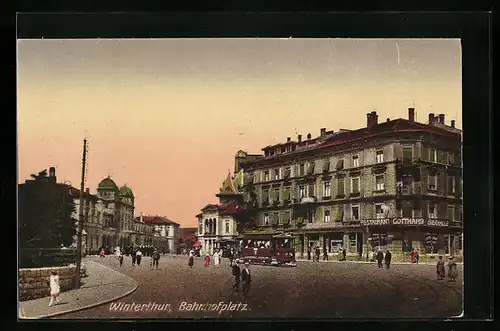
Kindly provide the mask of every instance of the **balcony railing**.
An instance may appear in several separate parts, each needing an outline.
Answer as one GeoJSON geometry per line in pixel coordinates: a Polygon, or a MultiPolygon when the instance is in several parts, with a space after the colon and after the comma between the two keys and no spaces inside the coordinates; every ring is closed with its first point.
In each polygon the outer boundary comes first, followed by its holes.
{"type": "Polygon", "coordinates": [[[403,184],[403,186],[399,189],[399,193],[402,195],[418,195],[422,194],[422,187],[420,183],[406,183],[408,184],[403,184]]]}

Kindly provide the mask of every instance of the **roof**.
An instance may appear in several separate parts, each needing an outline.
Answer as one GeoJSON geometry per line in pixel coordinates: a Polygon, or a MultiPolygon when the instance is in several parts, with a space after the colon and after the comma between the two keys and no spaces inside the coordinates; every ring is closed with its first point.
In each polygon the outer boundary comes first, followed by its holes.
{"type": "Polygon", "coordinates": [[[98,189],[111,189],[115,190],[118,189],[118,188],[115,182],[108,176],[101,181],[98,186],[98,189]]]}
{"type": "MultiPolygon", "coordinates": [[[[181,225],[177,223],[170,220],[165,217],[159,216],[143,216],[142,218],[143,222],[147,224],[158,225],[181,225]]],[[[137,218],[135,219],[140,221],[141,217],[135,217],[137,218]]]]}
{"type": "MultiPolygon", "coordinates": [[[[58,184],[64,186],[65,186],[69,188],[69,193],[71,197],[76,198],[80,198],[80,190],[67,184],[58,184]]],[[[88,198],[97,200],[98,198],[97,196],[86,192],[84,192],[83,196],[85,197],[83,198],[88,198]]]]}
{"type": "Polygon", "coordinates": [[[221,188],[220,189],[220,194],[227,195],[238,195],[240,194],[237,189],[235,184],[231,176],[230,172],[229,171],[228,175],[222,184],[221,188]]]}
{"type": "MultiPolygon", "coordinates": [[[[298,154],[303,152],[321,149],[353,142],[359,140],[367,140],[384,134],[400,132],[424,132],[431,133],[442,136],[453,137],[459,136],[459,133],[455,132],[446,128],[432,125],[428,125],[400,118],[380,123],[369,128],[365,127],[357,130],[341,130],[335,134],[303,141],[302,143],[298,144],[296,150],[280,154],[276,154],[267,156],[263,159],[247,162],[250,163],[256,163],[273,159],[288,155],[298,154]]],[[[271,148],[282,145],[281,144],[266,147],[263,149],[271,148]]]]}
{"type": "Polygon", "coordinates": [[[121,187],[119,191],[121,196],[128,197],[134,197],[134,195],[131,189],[125,184],[125,185],[121,187]]]}
{"type": "MultiPolygon", "coordinates": [[[[231,202],[223,204],[209,204],[205,206],[202,210],[202,211],[206,211],[210,210],[217,211],[222,215],[232,215],[237,213],[240,211],[239,208],[238,203],[235,201],[231,201],[231,202]]],[[[202,214],[198,214],[197,216],[202,216],[202,214]]]]}

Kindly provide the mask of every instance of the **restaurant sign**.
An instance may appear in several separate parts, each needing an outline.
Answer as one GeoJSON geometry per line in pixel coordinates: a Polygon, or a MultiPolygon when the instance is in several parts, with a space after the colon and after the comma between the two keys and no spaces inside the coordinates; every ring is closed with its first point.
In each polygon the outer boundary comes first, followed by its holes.
{"type": "Polygon", "coordinates": [[[444,227],[449,227],[448,221],[444,220],[433,219],[429,219],[425,220],[424,218],[384,218],[382,219],[374,219],[360,220],[361,226],[377,226],[390,225],[413,226],[423,226],[444,227]]]}

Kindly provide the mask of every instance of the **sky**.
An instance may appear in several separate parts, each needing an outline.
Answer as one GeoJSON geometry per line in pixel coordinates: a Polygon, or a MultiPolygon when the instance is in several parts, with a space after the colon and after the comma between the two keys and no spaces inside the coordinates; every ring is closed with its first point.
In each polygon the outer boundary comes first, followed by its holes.
{"type": "Polygon", "coordinates": [[[407,118],[407,107],[416,107],[416,120],[425,124],[429,113],[445,114],[447,124],[454,118],[457,128],[462,129],[461,48],[459,39],[253,39],[108,39],[78,40],[18,40],[18,180],[21,184],[33,173],[55,166],[58,180],[80,188],[83,138],[89,139],[86,185],[95,194],[99,182],[109,174],[119,187],[125,184],[132,189],[136,197],[136,215],[163,215],[185,227],[196,226],[196,216],[205,205],[219,202],[215,196],[229,171],[233,171],[235,153],[241,149],[253,154],[260,153],[264,146],[296,138],[298,134],[318,136],[320,130],[358,129],[366,125],[366,113],[376,109],[380,120],[407,118]]]}

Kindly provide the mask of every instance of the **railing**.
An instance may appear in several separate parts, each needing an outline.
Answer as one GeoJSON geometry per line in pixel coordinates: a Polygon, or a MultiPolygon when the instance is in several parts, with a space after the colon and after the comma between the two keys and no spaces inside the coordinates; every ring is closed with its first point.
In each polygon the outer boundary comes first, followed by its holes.
{"type": "Polygon", "coordinates": [[[418,195],[422,194],[422,187],[420,183],[412,183],[405,185],[404,183],[403,186],[401,188],[399,193],[402,195],[418,195]]]}

